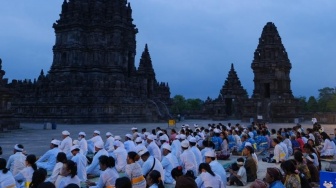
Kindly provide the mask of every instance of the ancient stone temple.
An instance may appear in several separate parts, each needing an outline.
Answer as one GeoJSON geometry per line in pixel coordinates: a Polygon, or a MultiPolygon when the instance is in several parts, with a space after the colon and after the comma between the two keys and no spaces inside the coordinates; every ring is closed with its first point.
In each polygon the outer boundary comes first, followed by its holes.
{"type": "Polygon", "coordinates": [[[259,39],[259,43],[254,53],[254,58],[251,65],[254,75],[254,88],[252,98],[244,102],[243,117],[246,120],[250,118],[273,122],[290,122],[295,120],[293,119],[298,117],[299,107],[299,102],[293,96],[290,85],[290,74],[291,64],[285,48],[282,43],[281,38],[274,23],[268,22],[264,27],[260,38],[259,39]]]}
{"type": "Polygon", "coordinates": [[[212,114],[212,118],[215,119],[225,119],[230,118],[239,119],[241,118],[243,114],[242,109],[243,102],[247,99],[248,99],[248,95],[246,91],[241,84],[241,83],[234,68],[234,64],[231,64],[231,68],[226,79],[224,84],[217,99],[213,100],[214,101],[209,100],[205,102],[206,108],[209,112],[210,108],[213,111],[208,114],[212,114]]]}
{"type": "Polygon", "coordinates": [[[136,44],[136,34],[138,30],[133,23],[131,5],[125,0],[64,0],[60,17],[53,25],[56,37],[56,41],[53,47],[53,60],[50,70],[45,74],[42,70],[37,80],[13,81],[9,86],[19,93],[13,104],[19,118],[24,121],[46,121],[72,123],[136,122],[151,122],[165,119],[170,115],[167,106],[170,101],[170,91],[167,83],[157,82],[155,74],[147,45],[143,51],[138,70],[135,66],[136,44]]]}
{"type": "Polygon", "coordinates": [[[5,131],[12,129],[16,129],[19,128],[19,122],[15,120],[14,110],[13,110],[11,101],[12,101],[13,96],[15,95],[12,91],[7,88],[7,85],[8,79],[4,79],[3,76],[4,76],[6,71],[2,70],[2,60],[0,59],[0,107],[0,132],[5,131]]]}

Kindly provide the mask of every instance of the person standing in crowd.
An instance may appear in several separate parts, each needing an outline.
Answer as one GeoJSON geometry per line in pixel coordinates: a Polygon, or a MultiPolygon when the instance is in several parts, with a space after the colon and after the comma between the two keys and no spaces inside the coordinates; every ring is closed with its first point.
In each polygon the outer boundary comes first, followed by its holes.
{"type": "Polygon", "coordinates": [[[11,187],[15,188],[16,187],[16,183],[12,173],[6,168],[6,160],[0,157],[0,187],[6,188],[7,187],[11,187]]]}
{"type": "Polygon", "coordinates": [[[85,156],[81,153],[79,148],[78,145],[75,145],[71,147],[71,152],[73,156],[71,160],[75,162],[77,166],[77,175],[81,182],[85,182],[87,179],[86,167],[87,165],[87,160],[86,156],[85,156]]]}
{"type": "Polygon", "coordinates": [[[265,181],[269,184],[269,188],[285,188],[285,187],[282,182],[282,180],[283,178],[281,173],[279,169],[274,167],[270,167],[272,168],[267,168],[266,172],[265,181]]]}
{"type": "Polygon", "coordinates": [[[58,186],[56,185],[58,188],[64,188],[70,184],[75,184],[79,186],[80,186],[80,180],[76,174],[77,174],[77,168],[76,163],[70,160],[66,160],[68,161],[63,165],[61,172],[61,174],[63,177],[60,181],[59,185],[58,186]]]}
{"type": "Polygon", "coordinates": [[[14,176],[20,172],[21,170],[25,168],[25,161],[26,157],[23,153],[24,148],[23,145],[19,144],[15,144],[14,147],[13,154],[9,158],[7,163],[6,168],[9,169],[14,176]]]}
{"type": "Polygon", "coordinates": [[[87,155],[88,150],[88,146],[86,138],[85,139],[86,135],[85,132],[79,132],[78,141],[78,145],[81,153],[85,156],[87,155]]]}
{"type": "Polygon", "coordinates": [[[51,141],[50,146],[50,150],[49,150],[42,156],[36,161],[37,167],[46,169],[48,171],[52,171],[56,164],[56,159],[57,155],[60,151],[60,149],[58,147],[60,143],[60,141],[55,139],[51,141]]]}
{"type": "Polygon", "coordinates": [[[19,173],[14,176],[14,178],[17,182],[17,186],[20,187],[23,187],[28,185],[31,183],[33,174],[37,169],[36,162],[36,156],[32,154],[28,155],[26,158],[25,165],[27,166],[19,172],[19,173]],[[21,186],[20,186],[19,182],[22,182],[21,186]]]}
{"type": "Polygon", "coordinates": [[[87,185],[91,187],[89,188],[101,188],[114,187],[116,182],[116,179],[119,178],[119,175],[115,168],[115,161],[113,157],[104,156],[104,155],[99,157],[99,162],[100,168],[102,171],[99,178],[98,182],[94,183],[96,182],[87,181],[87,185]]]}
{"type": "Polygon", "coordinates": [[[70,149],[72,145],[72,138],[70,138],[70,132],[66,130],[65,130],[63,131],[62,132],[62,136],[63,140],[61,142],[59,146],[60,151],[65,153],[66,154],[68,159],[70,159],[72,156],[70,150],[70,149]]]}
{"type": "Polygon", "coordinates": [[[100,175],[99,164],[99,157],[103,155],[108,156],[108,154],[106,150],[105,151],[103,142],[96,142],[94,146],[95,148],[96,153],[93,158],[92,163],[88,166],[86,167],[86,171],[88,175],[94,176],[98,176],[100,175]]]}
{"type": "Polygon", "coordinates": [[[127,158],[127,164],[125,168],[125,175],[129,178],[131,179],[132,187],[135,188],[145,188],[146,186],[146,181],[142,173],[142,171],[141,167],[138,162],[137,162],[140,158],[138,154],[132,151],[133,152],[129,152],[127,158]]]}

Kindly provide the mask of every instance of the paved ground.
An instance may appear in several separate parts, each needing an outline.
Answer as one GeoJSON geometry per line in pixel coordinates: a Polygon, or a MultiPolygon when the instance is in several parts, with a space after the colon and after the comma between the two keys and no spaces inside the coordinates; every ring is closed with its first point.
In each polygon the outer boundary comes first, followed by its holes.
{"type": "MultiPolygon", "coordinates": [[[[110,131],[115,135],[119,135],[123,138],[125,134],[131,132],[131,127],[137,127],[140,132],[142,128],[146,128],[148,132],[159,126],[162,128],[168,128],[168,123],[150,123],[128,124],[86,124],[76,125],[58,124],[56,130],[51,130],[50,126],[45,131],[43,128],[43,124],[37,124],[21,123],[21,129],[17,130],[13,130],[5,133],[0,133],[0,145],[3,149],[3,153],[2,157],[7,159],[12,154],[13,150],[13,146],[16,144],[23,144],[27,153],[32,154],[39,156],[49,149],[50,140],[54,138],[61,140],[61,132],[64,130],[68,130],[71,134],[70,136],[74,139],[76,139],[79,132],[82,131],[86,132],[88,138],[90,138],[94,130],[100,130],[103,138],[106,132],[110,131]]],[[[195,123],[201,126],[207,126],[208,123],[218,123],[227,124],[229,121],[233,124],[239,123],[243,125],[249,125],[249,123],[241,122],[236,120],[228,121],[195,120],[186,120],[176,124],[178,130],[182,124],[188,124],[192,126],[195,123]]],[[[270,164],[262,162],[259,156],[260,163],[258,173],[258,178],[262,179],[265,175],[266,169],[270,164]]],[[[268,124],[269,128],[274,128],[276,129],[295,126],[295,123],[286,123],[284,124],[280,123],[268,124]]],[[[328,134],[333,134],[333,131],[336,126],[334,125],[322,125],[325,130],[328,134]]],[[[312,127],[311,122],[302,122],[303,129],[304,128],[312,127]]]]}

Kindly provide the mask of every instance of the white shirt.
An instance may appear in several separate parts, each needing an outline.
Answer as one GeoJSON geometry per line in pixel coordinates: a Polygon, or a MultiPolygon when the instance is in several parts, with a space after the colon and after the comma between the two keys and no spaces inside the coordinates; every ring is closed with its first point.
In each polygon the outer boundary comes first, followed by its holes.
{"type": "Polygon", "coordinates": [[[142,172],[144,176],[148,174],[154,163],[154,159],[155,160],[155,164],[153,170],[156,170],[160,172],[162,181],[164,182],[165,181],[164,176],[165,178],[164,173],[164,171],[162,165],[159,160],[153,157],[154,156],[149,156],[147,160],[143,163],[142,168],[142,172]]]}
{"type": "Polygon", "coordinates": [[[75,184],[79,186],[80,188],[80,180],[76,174],[72,179],[70,175],[67,176],[62,178],[59,184],[58,188],[63,188],[70,184],[75,184]]]}
{"type": "Polygon", "coordinates": [[[285,158],[287,161],[289,157],[289,155],[287,146],[284,142],[280,142],[279,144],[282,148],[286,155],[285,158]]]}
{"type": "Polygon", "coordinates": [[[286,155],[286,154],[283,150],[283,148],[279,145],[281,144],[277,144],[276,146],[275,144],[274,151],[274,155],[273,159],[275,159],[277,163],[278,163],[284,159],[285,159],[286,155]]]}
{"type": "Polygon", "coordinates": [[[173,169],[179,165],[176,156],[175,156],[170,153],[165,156],[163,156],[161,164],[162,164],[164,171],[165,179],[164,177],[165,181],[164,183],[172,184],[175,181],[171,175],[171,173],[172,169],[173,169]]]}
{"type": "Polygon", "coordinates": [[[15,174],[14,178],[16,181],[31,182],[32,180],[32,178],[34,170],[31,166],[27,166],[16,175],[15,174]]]}
{"type": "Polygon", "coordinates": [[[114,144],[115,139],[114,141],[114,138],[111,136],[107,138],[106,141],[105,146],[104,147],[106,151],[110,153],[111,152],[115,150],[114,147],[113,142],[114,144]]]}
{"type": "Polygon", "coordinates": [[[100,175],[100,174],[99,157],[103,155],[108,156],[108,154],[106,150],[104,149],[100,149],[94,156],[92,162],[89,166],[86,167],[86,170],[87,174],[100,175]]]}
{"type": "Polygon", "coordinates": [[[55,147],[55,148],[49,150],[42,156],[36,161],[36,165],[40,168],[44,168],[48,171],[54,170],[53,169],[56,163],[56,158],[58,154],[60,151],[60,149],[55,147]]]}
{"type": "Polygon", "coordinates": [[[77,165],[77,175],[81,182],[82,180],[83,182],[87,180],[86,165],[87,167],[87,160],[86,156],[85,156],[79,152],[80,153],[78,153],[74,156],[73,156],[71,160],[75,162],[77,165]]]}
{"type": "Polygon", "coordinates": [[[47,180],[48,181],[52,182],[54,185],[57,179],[59,175],[60,177],[60,173],[63,166],[63,163],[62,162],[58,162],[54,167],[53,171],[51,175],[47,180]]]}
{"type": "Polygon", "coordinates": [[[85,138],[81,138],[78,143],[79,148],[81,153],[84,155],[86,155],[88,151],[88,147],[87,140],[85,138]]]}
{"type": "Polygon", "coordinates": [[[161,151],[157,144],[153,141],[147,146],[147,148],[150,154],[151,155],[153,156],[160,161],[161,161],[161,151]]]}
{"type": "Polygon", "coordinates": [[[195,146],[191,147],[190,149],[193,153],[195,157],[197,165],[197,168],[200,164],[201,162],[202,164],[202,155],[200,150],[195,146]]]}
{"type": "Polygon", "coordinates": [[[1,169],[0,172],[0,188],[3,188],[13,186],[14,186],[15,188],[16,184],[15,180],[11,172],[9,170],[5,175],[2,171],[1,169]]]}
{"type": "Polygon", "coordinates": [[[89,186],[93,188],[93,187],[102,188],[110,186],[115,186],[115,182],[118,177],[119,179],[119,175],[115,168],[107,168],[107,169],[101,172],[98,182],[97,181],[96,186],[89,186]]]}
{"type": "Polygon", "coordinates": [[[20,152],[16,152],[16,153],[10,156],[7,162],[6,168],[10,170],[14,176],[19,173],[19,172],[25,168],[25,164],[26,156],[20,152]]]}
{"type": "Polygon", "coordinates": [[[206,172],[202,172],[196,179],[195,181],[197,185],[198,188],[205,188],[209,187],[214,188],[221,188],[225,187],[220,177],[216,174],[213,177],[210,173],[206,172]]]}
{"type": "Polygon", "coordinates": [[[172,150],[171,153],[176,156],[180,156],[181,152],[182,154],[181,147],[181,142],[178,140],[174,140],[171,145],[172,150]]]}
{"type": "Polygon", "coordinates": [[[211,161],[209,164],[211,168],[214,173],[219,175],[224,185],[226,185],[227,181],[226,172],[222,165],[216,160],[215,161],[211,161]]]}
{"type": "Polygon", "coordinates": [[[99,142],[99,141],[103,143],[104,143],[100,135],[97,135],[88,140],[93,142],[93,144],[94,146],[94,143],[99,142]]]}
{"type": "Polygon", "coordinates": [[[134,151],[135,153],[135,145],[133,141],[132,140],[128,140],[124,142],[124,148],[125,148],[127,152],[134,151]]]}
{"type": "Polygon", "coordinates": [[[59,150],[60,148],[61,152],[63,152],[68,155],[70,153],[70,149],[72,145],[72,139],[68,136],[62,140],[60,145],[59,146],[59,150]]]}
{"type": "Polygon", "coordinates": [[[128,154],[124,147],[119,147],[115,150],[114,151],[112,155],[115,160],[115,167],[118,172],[125,172],[125,167],[127,163],[127,156],[128,154]]]}
{"type": "Polygon", "coordinates": [[[191,170],[195,173],[193,174],[197,174],[197,171],[198,167],[196,166],[197,164],[195,156],[192,151],[191,152],[189,148],[185,150],[184,150],[180,156],[180,165],[181,165],[183,169],[183,173],[185,174],[188,170],[191,170]]]}
{"type": "Polygon", "coordinates": [[[248,184],[247,183],[247,177],[246,170],[244,166],[241,166],[238,171],[237,174],[237,175],[241,176],[240,180],[243,184],[244,185],[248,184]]]}

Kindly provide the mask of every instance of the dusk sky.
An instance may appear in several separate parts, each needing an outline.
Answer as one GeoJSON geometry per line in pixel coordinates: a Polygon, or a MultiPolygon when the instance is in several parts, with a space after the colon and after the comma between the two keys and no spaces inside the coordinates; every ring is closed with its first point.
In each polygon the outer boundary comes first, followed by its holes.
{"type": "MultiPolygon", "coordinates": [[[[292,65],[291,75],[291,86],[294,96],[318,96],[318,89],[336,86],[336,0],[284,0],[278,1],[258,0],[129,0],[133,11],[133,23],[138,27],[137,42],[136,67],[138,67],[140,56],[147,42],[157,80],[161,82],[169,82],[171,97],[180,94],[188,98],[199,98],[204,100],[208,97],[217,98],[230,69],[232,62],[243,86],[251,96],[254,87],[253,80],[254,75],[251,66],[253,55],[263,28],[267,22],[275,23],[292,65]]],[[[37,78],[42,68],[45,73],[51,68],[53,55],[52,50],[55,40],[55,36],[52,25],[59,17],[63,0],[13,0],[7,1],[1,0],[0,5],[0,57],[2,61],[2,68],[6,73],[5,78],[11,79],[32,79],[37,78]]]]}

